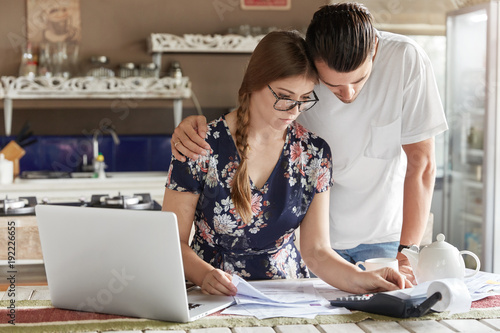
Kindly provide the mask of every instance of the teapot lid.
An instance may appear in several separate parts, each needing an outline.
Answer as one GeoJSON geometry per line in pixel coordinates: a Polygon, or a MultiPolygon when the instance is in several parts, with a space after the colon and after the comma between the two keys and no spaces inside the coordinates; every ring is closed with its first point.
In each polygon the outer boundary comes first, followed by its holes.
{"type": "Polygon", "coordinates": [[[438,234],[436,238],[438,240],[427,246],[427,248],[438,249],[456,249],[455,247],[447,242],[445,242],[445,235],[441,233],[439,234],[438,234]]]}

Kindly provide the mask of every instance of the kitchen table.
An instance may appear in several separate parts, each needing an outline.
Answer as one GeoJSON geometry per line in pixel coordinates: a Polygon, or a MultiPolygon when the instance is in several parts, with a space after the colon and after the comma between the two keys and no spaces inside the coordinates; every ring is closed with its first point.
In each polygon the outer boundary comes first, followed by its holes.
{"type": "MultiPolygon", "coordinates": [[[[315,320],[294,318],[280,318],[261,320],[251,317],[239,317],[216,314],[203,318],[191,323],[181,324],[100,314],[96,314],[57,309],[51,306],[48,286],[16,286],[16,292],[18,296],[16,302],[16,326],[6,324],[5,318],[8,313],[9,296],[6,291],[0,291],[0,319],[0,331],[16,329],[25,332],[77,331],[96,332],[116,331],[125,332],[148,332],[159,331],[201,333],[228,333],[281,332],[286,333],[307,332],[385,332],[491,332],[500,331],[500,307],[479,308],[475,305],[469,313],[450,316],[444,313],[428,315],[422,318],[405,320],[369,314],[362,312],[354,312],[349,315],[317,316],[315,320]]],[[[500,297],[493,304],[500,305],[500,297]]]]}

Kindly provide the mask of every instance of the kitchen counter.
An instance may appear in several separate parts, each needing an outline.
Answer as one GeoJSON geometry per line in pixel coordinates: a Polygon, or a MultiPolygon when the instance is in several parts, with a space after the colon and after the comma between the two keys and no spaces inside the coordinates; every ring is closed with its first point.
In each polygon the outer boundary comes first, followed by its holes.
{"type": "Polygon", "coordinates": [[[6,195],[10,198],[16,198],[26,196],[35,196],[40,200],[46,198],[51,202],[76,201],[83,197],[88,199],[92,194],[100,194],[117,195],[119,191],[123,195],[131,195],[137,193],[150,193],[153,199],[162,204],[167,174],[167,172],[107,172],[107,179],[89,178],[72,178],[50,179],[24,179],[16,178],[13,184],[2,185],[0,193],[2,197],[6,195]]]}
{"type": "MultiPolygon", "coordinates": [[[[164,190],[168,172],[109,172],[106,179],[88,178],[91,174],[78,173],[74,175],[81,178],[41,179],[22,179],[18,178],[11,184],[0,186],[0,201],[6,198],[15,200],[21,197],[36,197],[38,203],[46,202],[51,203],[73,203],[77,204],[81,201],[90,202],[92,195],[106,195],[110,197],[116,197],[120,195],[131,197],[135,194],[149,194],[154,201],[161,205],[163,201],[164,190]]],[[[34,215],[13,215],[9,216],[0,216],[0,240],[7,239],[7,221],[16,221],[17,240],[18,244],[16,258],[26,260],[42,260],[42,255],[36,218],[34,215]]],[[[7,242],[0,241],[0,260],[7,260],[7,242]]]]}

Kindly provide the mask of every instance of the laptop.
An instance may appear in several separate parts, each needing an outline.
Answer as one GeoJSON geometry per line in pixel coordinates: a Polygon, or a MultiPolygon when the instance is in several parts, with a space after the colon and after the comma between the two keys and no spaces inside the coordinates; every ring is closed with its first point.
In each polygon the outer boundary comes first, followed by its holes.
{"type": "Polygon", "coordinates": [[[176,215],[170,212],[103,208],[77,207],[50,205],[37,205],[35,209],[51,300],[54,307],[82,311],[95,312],[176,322],[186,322],[195,320],[233,304],[233,297],[225,296],[204,295],[197,286],[187,293],[183,268],[176,215]]]}

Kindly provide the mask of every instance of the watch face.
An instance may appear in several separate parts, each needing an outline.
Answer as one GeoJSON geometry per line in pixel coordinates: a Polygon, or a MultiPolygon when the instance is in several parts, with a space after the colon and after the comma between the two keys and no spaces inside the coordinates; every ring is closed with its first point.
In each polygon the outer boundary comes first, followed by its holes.
{"type": "Polygon", "coordinates": [[[410,245],[409,249],[415,251],[415,252],[419,252],[420,248],[416,245],[410,245]]]}
{"type": "Polygon", "coordinates": [[[399,245],[398,250],[398,252],[400,252],[404,249],[408,249],[418,253],[420,249],[419,246],[413,244],[411,245],[399,245]]]}

